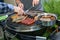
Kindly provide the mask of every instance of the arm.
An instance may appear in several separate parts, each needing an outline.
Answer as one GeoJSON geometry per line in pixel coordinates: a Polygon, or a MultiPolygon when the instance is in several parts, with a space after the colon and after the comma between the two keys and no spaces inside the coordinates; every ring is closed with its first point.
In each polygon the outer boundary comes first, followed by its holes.
{"type": "Polygon", "coordinates": [[[14,11],[14,6],[13,5],[0,2],[0,14],[10,12],[14,11]]]}
{"type": "Polygon", "coordinates": [[[17,4],[18,4],[22,2],[19,0],[15,0],[17,4]]]}
{"type": "Polygon", "coordinates": [[[19,7],[13,6],[13,5],[0,2],[0,14],[10,12],[18,12],[20,14],[21,12],[21,15],[24,11],[19,7]]]}
{"type": "Polygon", "coordinates": [[[23,9],[24,7],[23,3],[19,0],[15,0],[18,6],[23,9]]]}
{"type": "Polygon", "coordinates": [[[38,5],[40,0],[33,0],[32,3],[33,6],[38,5]]]}

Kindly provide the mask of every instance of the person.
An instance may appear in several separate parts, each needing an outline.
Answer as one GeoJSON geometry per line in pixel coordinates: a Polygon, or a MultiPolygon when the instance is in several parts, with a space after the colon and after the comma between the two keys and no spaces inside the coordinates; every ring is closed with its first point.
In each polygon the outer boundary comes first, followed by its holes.
{"type": "Polygon", "coordinates": [[[0,2],[4,2],[4,0],[0,0],[0,2]]]}
{"type": "Polygon", "coordinates": [[[16,0],[17,5],[21,8],[25,10],[26,10],[33,6],[34,7],[35,5],[35,9],[40,9],[41,4],[40,6],[40,0],[16,0]]]}
{"type": "Polygon", "coordinates": [[[13,4],[9,4],[1,2],[0,3],[0,14],[6,13],[9,12],[18,12],[18,14],[22,14],[24,11],[19,7],[11,5],[13,4]]]}
{"type": "Polygon", "coordinates": [[[4,0],[0,0],[0,2],[4,2],[4,0]]]}

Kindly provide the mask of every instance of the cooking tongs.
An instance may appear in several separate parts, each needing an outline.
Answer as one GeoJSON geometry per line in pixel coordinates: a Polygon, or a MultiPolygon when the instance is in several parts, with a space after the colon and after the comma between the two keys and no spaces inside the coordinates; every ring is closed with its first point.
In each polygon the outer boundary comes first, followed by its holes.
{"type": "Polygon", "coordinates": [[[28,14],[30,13],[27,13],[35,7],[33,6],[30,7],[30,8],[26,10],[24,14],[31,18],[32,18],[34,17],[28,14]]]}
{"type": "Polygon", "coordinates": [[[35,7],[31,6],[30,8],[25,11],[25,14],[29,14],[27,13],[33,8],[35,7]]]}

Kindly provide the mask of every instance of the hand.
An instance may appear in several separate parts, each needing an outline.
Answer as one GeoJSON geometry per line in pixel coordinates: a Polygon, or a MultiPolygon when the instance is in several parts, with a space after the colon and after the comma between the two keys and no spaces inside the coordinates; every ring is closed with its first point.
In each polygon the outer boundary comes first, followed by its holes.
{"type": "Polygon", "coordinates": [[[23,9],[24,7],[23,3],[20,2],[18,5],[19,7],[23,9]]]}
{"type": "Polygon", "coordinates": [[[33,0],[32,4],[33,6],[34,8],[34,6],[39,4],[39,0],[33,0]]]}
{"type": "Polygon", "coordinates": [[[24,14],[24,10],[22,8],[14,6],[14,12],[17,12],[19,16],[20,15],[23,15],[24,14]]]}

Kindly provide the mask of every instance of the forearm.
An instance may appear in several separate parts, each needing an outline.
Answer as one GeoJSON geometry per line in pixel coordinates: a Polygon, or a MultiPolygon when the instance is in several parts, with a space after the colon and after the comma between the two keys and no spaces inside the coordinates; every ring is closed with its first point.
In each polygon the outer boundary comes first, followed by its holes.
{"type": "Polygon", "coordinates": [[[19,0],[15,0],[17,4],[18,4],[22,2],[19,0]]]}

